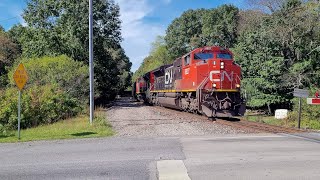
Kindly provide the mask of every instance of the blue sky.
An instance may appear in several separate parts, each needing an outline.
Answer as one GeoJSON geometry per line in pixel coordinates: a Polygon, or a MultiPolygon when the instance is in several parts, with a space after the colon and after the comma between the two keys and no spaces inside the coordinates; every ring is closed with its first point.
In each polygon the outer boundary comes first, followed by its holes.
{"type": "MultiPolygon", "coordinates": [[[[133,64],[132,69],[133,72],[139,67],[142,61],[149,53],[151,44],[155,39],[156,36],[165,34],[165,30],[172,20],[180,16],[185,11],[189,9],[208,8],[213,8],[225,4],[233,4],[241,9],[245,9],[247,0],[116,0],[114,1],[120,5],[120,9],[122,24],[122,35],[124,39],[122,43],[127,55],[133,64]]],[[[4,27],[7,30],[15,24],[20,23],[25,24],[21,15],[26,5],[26,0],[0,0],[0,25],[4,27]]]]}

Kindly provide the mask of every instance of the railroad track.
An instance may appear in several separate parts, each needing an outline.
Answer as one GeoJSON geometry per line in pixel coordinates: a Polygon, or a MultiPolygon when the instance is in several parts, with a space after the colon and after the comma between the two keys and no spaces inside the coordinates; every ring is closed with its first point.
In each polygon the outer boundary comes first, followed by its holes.
{"type": "MultiPolygon", "coordinates": [[[[234,128],[252,131],[256,132],[269,133],[298,133],[307,132],[307,131],[299,129],[285,127],[272,125],[256,122],[249,121],[242,119],[235,119],[231,120],[225,119],[219,119],[219,118],[215,120],[217,121],[212,121],[219,124],[224,125],[230,126],[234,128]]],[[[166,108],[157,106],[152,106],[156,109],[158,109],[165,110],[169,112],[178,114],[182,115],[183,114],[187,114],[187,116],[197,116],[199,121],[209,121],[207,117],[200,115],[193,114],[166,108]]]]}
{"type": "Polygon", "coordinates": [[[217,119],[217,123],[234,127],[242,129],[251,129],[256,130],[261,132],[272,133],[298,133],[307,132],[304,130],[298,129],[285,127],[272,125],[255,122],[253,122],[241,119],[237,121],[231,121],[219,119],[217,119]]]}

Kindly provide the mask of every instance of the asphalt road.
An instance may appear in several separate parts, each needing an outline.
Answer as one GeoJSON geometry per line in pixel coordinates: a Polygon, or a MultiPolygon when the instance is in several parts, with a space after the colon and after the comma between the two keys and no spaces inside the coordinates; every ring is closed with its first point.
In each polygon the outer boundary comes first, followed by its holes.
{"type": "Polygon", "coordinates": [[[0,179],[122,179],[168,179],[168,177],[176,177],[174,179],[210,179],[306,179],[320,179],[320,136],[316,134],[306,135],[302,137],[269,134],[247,135],[237,135],[205,136],[183,137],[141,138],[119,137],[100,139],[45,141],[10,144],[0,144],[0,179]],[[306,139],[312,135],[313,139],[306,139]]]}

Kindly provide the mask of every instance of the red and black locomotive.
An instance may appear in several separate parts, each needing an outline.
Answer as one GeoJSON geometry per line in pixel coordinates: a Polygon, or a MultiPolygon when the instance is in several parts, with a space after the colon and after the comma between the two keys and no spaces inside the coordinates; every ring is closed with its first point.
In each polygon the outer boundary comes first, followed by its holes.
{"type": "Polygon", "coordinates": [[[232,51],[218,46],[206,47],[198,48],[177,59],[171,64],[162,66],[149,72],[137,79],[133,86],[133,92],[135,99],[142,100],[154,105],[158,105],[166,107],[174,108],[190,112],[204,114],[209,117],[225,117],[240,116],[244,114],[245,110],[245,105],[240,93],[241,69],[239,65],[234,62],[232,51]]]}

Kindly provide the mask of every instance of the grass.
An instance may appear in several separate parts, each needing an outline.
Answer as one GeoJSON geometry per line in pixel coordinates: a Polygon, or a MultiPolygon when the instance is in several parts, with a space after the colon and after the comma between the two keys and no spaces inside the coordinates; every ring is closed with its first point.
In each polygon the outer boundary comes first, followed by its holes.
{"type": "Polygon", "coordinates": [[[44,140],[63,139],[84,138],[101,137],[112,136],[114,133],[110,124],[106,120],[105,112],[100,111],[96,113],[95,118],[91,126],[89,122],[89,117],[86,115],[81,115],[77,117],[68,119],[54,123],[49,125],[45,125],[23,130],[21,130],[21,137],[20,141],[18,141],[17,132],[6,133],[10,135],[0,135],[0,143],[17,142],[23,142],[27,141],[44,140]]]}
{"type": "MultiPolygon", "coordinates": [[[[292,116],[291,119],[275,119],[274,116],[258,115],[245,115],[245,119],[249,121],[264,123],[272,125],[288,127],[298,127],[298,117],[292,119],[292,116]]],[[[307,129],[320,130],[320,120],[308,120],[302,117],[301,124],[301,128],[303,129],[307,129]]]]}
{"type": "Polygon", "coordinates": [[[249,115],[244,117],[246,118],[245,119],[249,121],[264,123],[278,126],[285,126],[285,121],[283,120],[276,119],[272,116],[268,116],[256,115],[249,115]]]}

